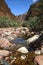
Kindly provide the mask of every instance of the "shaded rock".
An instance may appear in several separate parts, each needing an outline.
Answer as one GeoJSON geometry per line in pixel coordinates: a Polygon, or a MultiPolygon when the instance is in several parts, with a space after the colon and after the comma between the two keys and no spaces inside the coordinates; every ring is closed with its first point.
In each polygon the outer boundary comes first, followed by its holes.
{"type": "Polygon", "coordinates": [[[9,55],[9,51],[5,50],[0,50],[0,55],[3,56],[8,56],[9,55]]]}
{"type": "Polygon", "coordinates": [[[10,35],[12,33],[10,32],[4,32],[5,35],[10,35]]]}
{"type": "Polygon", "coordinates": [[[26,47],[20,47],[20,48],[16,50],[22,53],[28,53],[29,52],[26,47]]]}
{"type": "Polygon", "coordinates": [[[9,35],[9,36],[6,38],[10,41],[14,39],[13,37],[9,35]]]}

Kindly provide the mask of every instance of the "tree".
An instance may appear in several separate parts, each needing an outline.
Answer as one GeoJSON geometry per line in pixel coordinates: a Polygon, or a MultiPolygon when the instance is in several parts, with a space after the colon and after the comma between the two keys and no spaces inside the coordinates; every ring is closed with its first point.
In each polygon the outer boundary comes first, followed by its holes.
{"type": "Polygon", "coordinates": [[[43,23],[41,23],[40,18],[36,16],[32,17],[31,16],[29,20],[24,22],[22,26],[25,27],[29,27],[30,30],[39,31],[43,29],[43,23]]]}

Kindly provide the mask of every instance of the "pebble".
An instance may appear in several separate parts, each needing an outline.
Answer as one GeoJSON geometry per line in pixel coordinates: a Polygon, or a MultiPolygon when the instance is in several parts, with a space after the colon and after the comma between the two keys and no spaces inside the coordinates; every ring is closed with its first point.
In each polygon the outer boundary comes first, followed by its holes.
{"type": "Polygon", "coordinates": [[[39,55],[37,56],[36,56],[34,60],[35,60],[35,63],[36,61],[39,65],[43,65],[43,55],[39,55]]]}
{"type": "Polygon", "coordinates": [[[22,55],[21,58],[22,59],[24,60],[26,57],[26,55],[22,55]]]}

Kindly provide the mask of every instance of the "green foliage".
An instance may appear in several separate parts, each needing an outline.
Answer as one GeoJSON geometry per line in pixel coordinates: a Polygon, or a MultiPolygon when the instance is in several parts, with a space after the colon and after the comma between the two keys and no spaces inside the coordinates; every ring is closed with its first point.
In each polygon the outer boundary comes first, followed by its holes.
{"type": "Polygon", "coordinates": [[[43,2],[43,0],[39,0],[42,2],[43,2]]]}
{"type": "Polygon", "coordinates": [[[0,26],[1,28],[6,27],[15,27],[19,26],[19,22],[16,20],[12,20],[9,18],[4,16],[0,16],[0,26]]]}
{"type": "Polygon", "coordinates": [[[30,17],[30,19],[29,20],[24,22],[22,26],[25,27],[29,27],[31,31],[32,30],[42,30],[43,28],[43,22],[40,21],[39,17],[35,16],[34,17],[30,17]]]}

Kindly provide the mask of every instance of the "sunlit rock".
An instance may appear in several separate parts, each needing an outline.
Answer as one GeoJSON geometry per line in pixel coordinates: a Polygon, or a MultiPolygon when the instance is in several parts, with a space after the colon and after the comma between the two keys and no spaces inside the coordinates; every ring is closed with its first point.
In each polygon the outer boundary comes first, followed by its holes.
{"type": "Polygon", "coordinates": [[[41,56],[36,56],[35,59],[35,63],[36,61],[39,65],[43,65],[43,55],[39,55],[41,56]]]}
{"type": "Polygon", "coordinates": [[[5,38],[1,38],[0,41],[0,45],[2,48],[6,48],[10,46],[11,45],[12,45],[9,41],[9,40],[5,38]]]}
{"type": "Polygon", "coordinates": [[[39,35],[34,35],[34,36],[30,38],[27,40],[28,44],[33,42],[37,40],[39,37],[39,35]]]}
{"type": "Polygon", "coordinates": [[[13,32],[9,31],[11,32],[6,32],[3,34],[8,35],[9,35],[13,32]]]}
{"type": "Polygon", "coordinates": [[[22,55],[21,58],[21,59],[25,60],[23,59],[26,59],[26,55],[22,55]]]}
{"type": "Polygon", "coordinates": [[[19,52],[24,53],[28,53],[29,52],[26,47],[20,47],[18,50],[19,52]]]}
{"type": "Polygon", "coordinates": [[[3,56],[8,56],[9,55],[9,51],[5,50],[0,50],[0,55],[3,56]]]}

